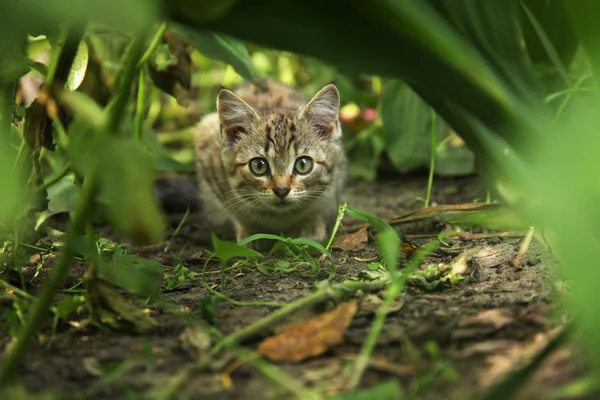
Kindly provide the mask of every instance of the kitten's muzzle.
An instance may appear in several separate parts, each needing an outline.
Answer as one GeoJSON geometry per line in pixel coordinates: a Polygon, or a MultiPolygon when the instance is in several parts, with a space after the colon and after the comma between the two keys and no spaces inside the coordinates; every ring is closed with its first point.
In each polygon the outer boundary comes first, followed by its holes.
{"type": "Polygon", "coordinates": [[[288,187],[276,187],[272,189],[272,190],[275,195],[281,199],[284,199],[290,192],[290,188],[288,187]]]}

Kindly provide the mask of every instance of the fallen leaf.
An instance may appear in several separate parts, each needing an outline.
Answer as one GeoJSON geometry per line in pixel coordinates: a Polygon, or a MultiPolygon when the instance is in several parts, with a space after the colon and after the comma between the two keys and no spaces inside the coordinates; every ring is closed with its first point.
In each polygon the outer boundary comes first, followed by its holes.
{"type": "Polygon", "coordinates": [[[418,248],[411,242],[408,239],[404,238],[403,239],[401,243],[401,250],[407,257],[411,257],[412,256],[416,253],[418,252],[418,248]]]}
{"type": "Polygon", "coordinates": [[[333,243],[331,247],[342,250],[356,252],[360,251],[364,249],[368,241],[367,227],[366,226],[353,233],[347,234],[340,237],[333,243]]]}
{"type": "Polygon", "coordinates": [[[344,335],[358,308],[358,304],[355,300],[343,304],[336,308],[303,322],[291,325],[280,333],[264,340],[258,347],[259,354],[274,362],[298,362],[321,354],[343,342],[344,335]]]}

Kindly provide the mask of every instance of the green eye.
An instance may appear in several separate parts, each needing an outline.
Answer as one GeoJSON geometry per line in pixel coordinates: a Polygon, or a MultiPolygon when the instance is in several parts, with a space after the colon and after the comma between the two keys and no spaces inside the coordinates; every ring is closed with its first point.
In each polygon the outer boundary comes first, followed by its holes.
{"type": "Polygon", "coordinates": [[[296,173],[303,175],[305,175],[311,172],[313,168],[314,164],[313,160],[309,157],[305,156],[302,156],[297,159],[294,165],[294,169],[296,173]]]}
{"type": "Polygon", "coordinates": [[[252,173],[257,176],[263,176],[267,174],[269,170],[269,167],[266,159],[262,158],[254,158],[250,161],[249,166],[249,168],[252,173]]]}

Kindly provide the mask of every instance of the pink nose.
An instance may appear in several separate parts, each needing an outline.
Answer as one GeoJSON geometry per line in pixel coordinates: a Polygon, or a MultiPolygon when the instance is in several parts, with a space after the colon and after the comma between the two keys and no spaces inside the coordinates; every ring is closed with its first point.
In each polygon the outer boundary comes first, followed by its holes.
{"type": "Polygon", "coordinates": [[[289,193],[290,192],[290,188],[286,187],[276,187],[272,189],[275,195],[282,199],[286,197],[289,193]]]}

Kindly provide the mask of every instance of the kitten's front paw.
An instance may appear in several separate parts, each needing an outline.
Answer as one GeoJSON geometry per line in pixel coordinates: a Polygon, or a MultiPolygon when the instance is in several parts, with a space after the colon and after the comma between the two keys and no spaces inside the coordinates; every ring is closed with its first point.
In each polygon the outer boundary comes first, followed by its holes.
{"type": "Polygon", "coordinates": [[[274,241],[270,240],[263,239],[259,239],[248,243],[244,245],[246,247],[253,250],[260,252],[266,252],[270,251],[274,244],[274,241]]]}
{"type": "MultiPolygon", "coordinates": [[[[258,239],[245,244],[244,247],[260,252],[266,252],[270,250],[274,244],[272,240],[258,239]]],[[[236,230],[236,235],[238,243],[241,240],[251,236],[250,232],[242,227],[243,226],[238,226],[236,230]]]]}
{"type": "Polygon", "coordinates": [[[326,227],[324,222],[322,218],[318,218],[313,224],[307,227],[300,232],[300,237],[304,237],[307,238],[312,239],[318,242],[323,242],[327,237],[326,227]]]}

